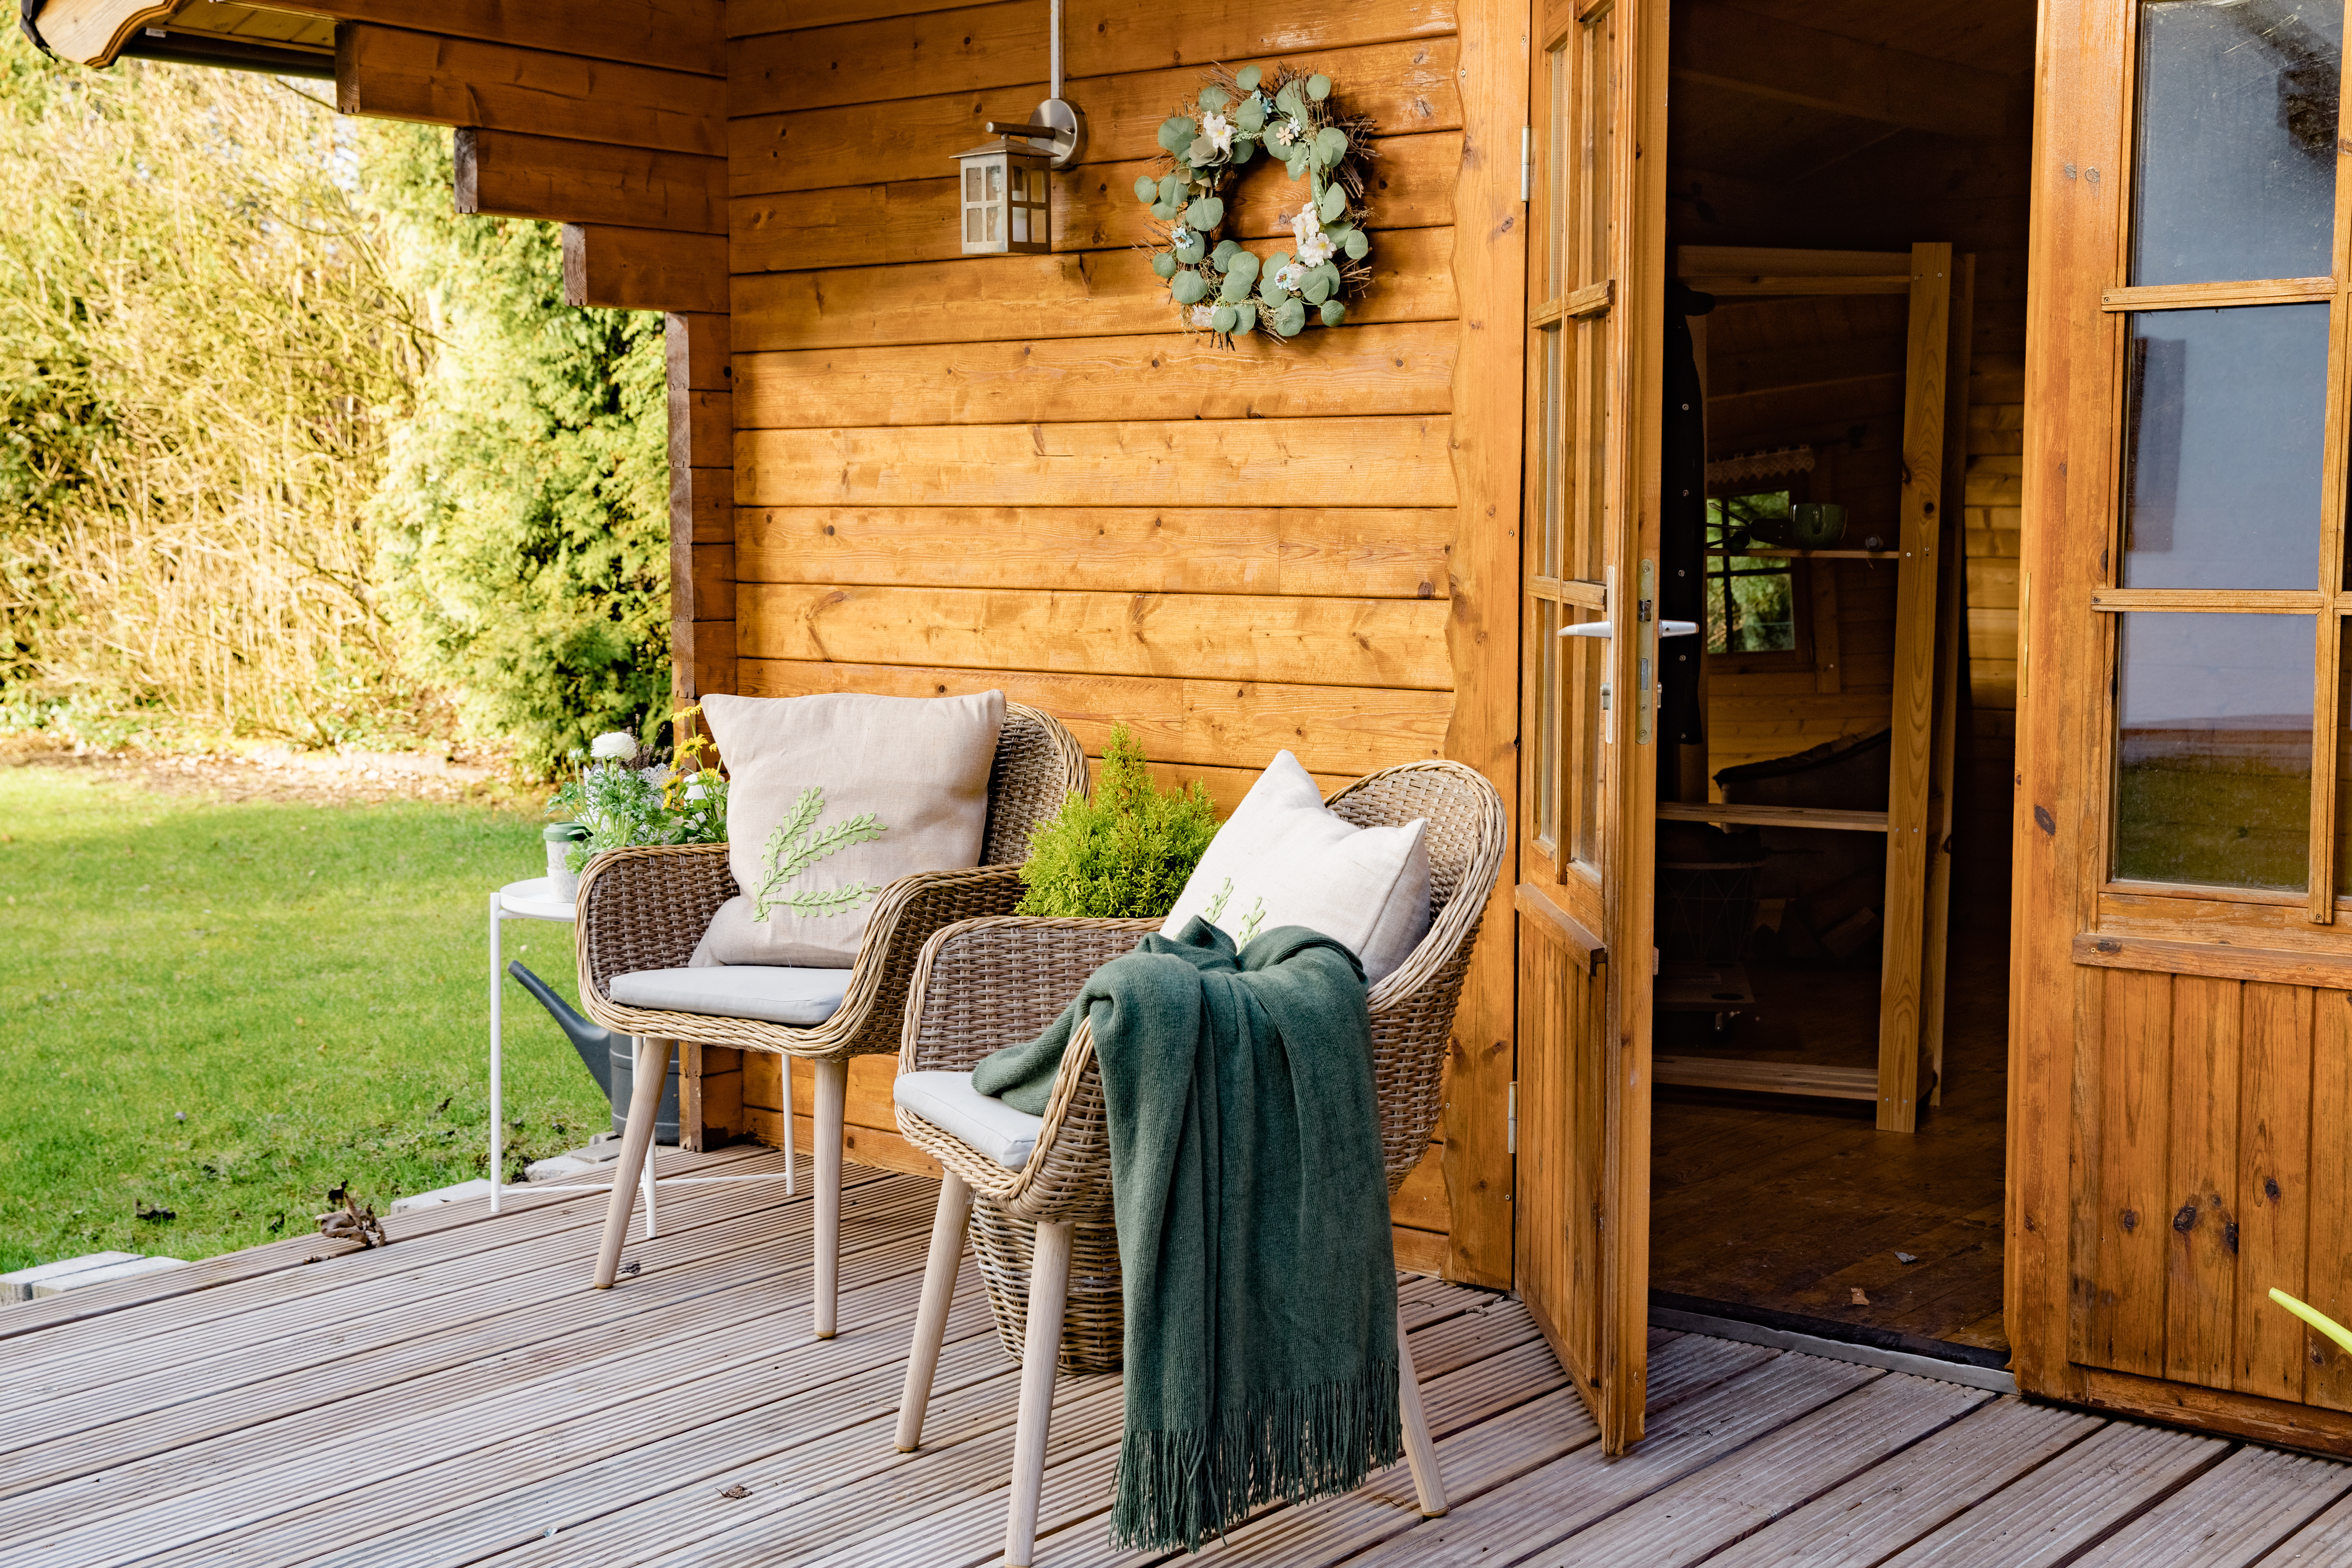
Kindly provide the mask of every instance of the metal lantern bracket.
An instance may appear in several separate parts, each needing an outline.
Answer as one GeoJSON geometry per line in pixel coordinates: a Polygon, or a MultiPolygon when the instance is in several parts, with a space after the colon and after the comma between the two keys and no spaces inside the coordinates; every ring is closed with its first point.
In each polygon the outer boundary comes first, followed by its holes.
{"type": "Polygon", "coordinates": [[[1084,113],[1064,99],[1064,0],[1052,0],[1050,10],[1050,94],[1024,124],[986,123],[988,134],[1024,138],[1050,157],[1052,168],[1059,172],[1076,165],[1087,142],[1084,113]]]}

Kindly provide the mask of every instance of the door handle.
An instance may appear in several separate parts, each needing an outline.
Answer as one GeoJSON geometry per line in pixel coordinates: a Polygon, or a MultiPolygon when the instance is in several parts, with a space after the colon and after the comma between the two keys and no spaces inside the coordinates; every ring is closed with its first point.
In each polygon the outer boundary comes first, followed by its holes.
{"type": "MultiPolygon", "coordinates": [[[[1607,639],[1613,637],[1612,623],[1601,620],[1576,624],[1560,628],[1556,636],[1607,639]]],[[[1698,628],[1695,622],[1670,620],[1658,622],[1658,637],[1670,637],[1696,635],[1698,628]]]]}

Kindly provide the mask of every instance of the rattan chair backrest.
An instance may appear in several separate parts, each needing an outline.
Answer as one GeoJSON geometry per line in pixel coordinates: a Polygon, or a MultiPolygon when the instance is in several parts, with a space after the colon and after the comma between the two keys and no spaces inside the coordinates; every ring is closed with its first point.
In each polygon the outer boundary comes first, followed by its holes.
{"type": "Polygon", "coordinates": [[[1087,772],[1083,754],[1071,732],[1044,712],[1027,705],[1008,701],[992,772],[989,815],[980,864],[992,866],[1021,863],[1027,858],[1034,830],[1057,815],[1069,793],[1087,791],[1087,772]]]}

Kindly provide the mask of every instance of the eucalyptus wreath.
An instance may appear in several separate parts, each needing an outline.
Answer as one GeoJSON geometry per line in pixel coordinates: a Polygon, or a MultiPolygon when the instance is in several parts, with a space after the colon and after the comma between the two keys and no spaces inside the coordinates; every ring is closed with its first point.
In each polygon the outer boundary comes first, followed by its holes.
{"type": "Polygon", "coordinates": [[[1156,274],[1167,280],[1182,325],[1230,346],[1236,336],[1261,331],[1278,340],[1293,340],[1312,321],[1337,327],[1348,317],[1348,304],[1370,280],[1363,166],[1374,155],[1370,118],[1340,116],[1331,101],[1333,84],[1327,76],[1281,66],[1212,69],[1195,101],[1167,119],[1157,138],[1166,158],[1160,177],[1139,176],[1133,192],[1169,229],[1150,262],[1156,274]],[[1227,184],[1261,152],[1285,164],[1293,182],[1306,181],[1306,198],[1289,220],[1296,247],[1264,258],[1220,233],[1227,218],[1227,184]]]}

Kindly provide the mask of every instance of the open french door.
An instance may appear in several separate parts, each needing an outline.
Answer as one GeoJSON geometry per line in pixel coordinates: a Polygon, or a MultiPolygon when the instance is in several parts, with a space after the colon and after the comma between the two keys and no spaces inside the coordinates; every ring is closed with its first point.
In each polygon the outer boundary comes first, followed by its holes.
{"type": "Polygon", "coordinates": [[[1517,1286],[1616,1454],[1641,1437],[1646,1385],[1653,889],[1657,755],[1657,573],[1664,243],[1666,0],[1536,0],[1532,21],[1527,463],[1523,521],[1522,777],[1517,935],[1517,1286]]]}

